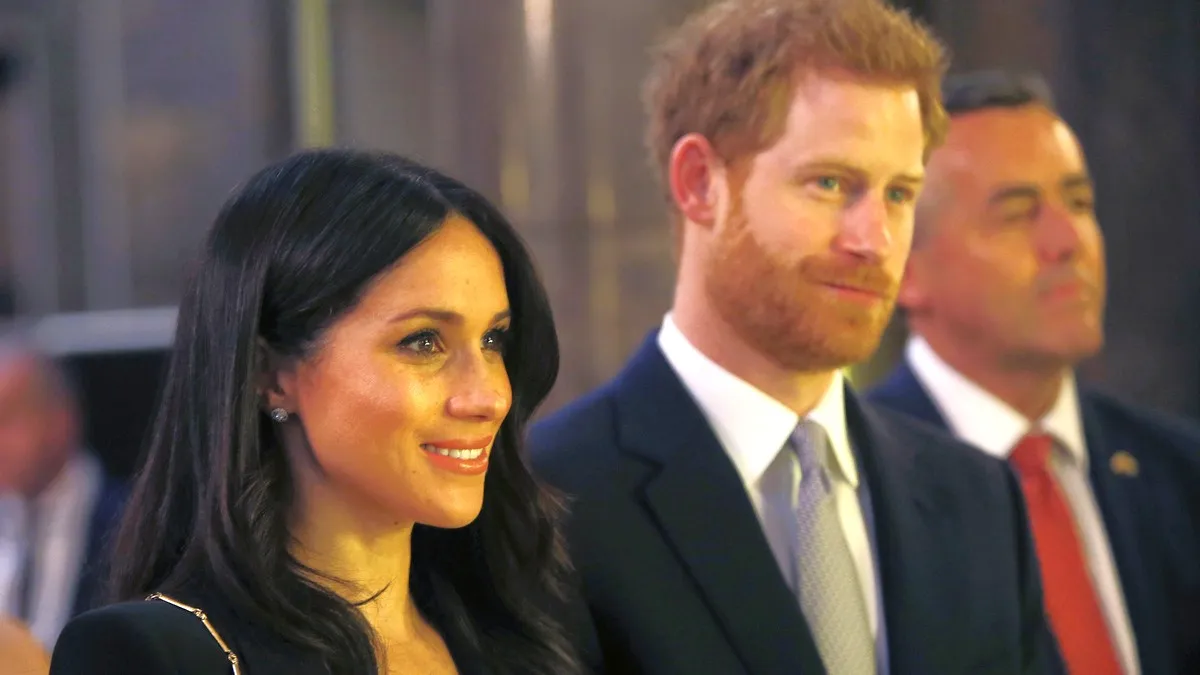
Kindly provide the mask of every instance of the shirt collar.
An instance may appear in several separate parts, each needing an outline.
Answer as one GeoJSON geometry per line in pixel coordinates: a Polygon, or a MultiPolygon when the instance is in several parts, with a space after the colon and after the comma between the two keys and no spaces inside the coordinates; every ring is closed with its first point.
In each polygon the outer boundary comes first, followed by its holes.
{"type": "MultiPolygon", "coordinates": [[[[799,421],[799,416],[786,406],[714,362],[696,348],[681,331],[668,312],[656,339],[660,349],[703,413],[745,484],[756,485],[780,451],[789,440],[799,421]]],[[[844,377],[840,369],[835,374],[830,386],[808,417],[822,426],[828,435],[838,474],[853,487],[857,487],[859,478],[846,427],[844,377]]]]}
{"type": "Polygon", "coordinates": [[[1034,428],[1051,435],[1082,468],[1087,466],[1086,442],[1081,420],[1076,384],[1073,374],[1068,374],[1050,411],[1035,426],[1010,406],[947,364],[921,336],[912,336],[906,346],[906,357],[917,378],[928,392],[953,432],[962,439],[996,457],[1006,459],[1017,442],[1034,428]]]}
{"type": "Polygon", "coordinates": [[[46,510],[66,498],[73,492],[78,485],[85,460],[83,455],[77,454],[68,459],[59,472],[34,499],[37,509],[46,510]]]}

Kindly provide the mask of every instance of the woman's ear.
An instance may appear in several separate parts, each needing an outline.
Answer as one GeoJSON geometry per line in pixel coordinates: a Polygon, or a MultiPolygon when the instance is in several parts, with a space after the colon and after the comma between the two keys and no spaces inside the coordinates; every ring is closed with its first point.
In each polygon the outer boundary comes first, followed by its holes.
{"type": "Polygon", "coordinates": [[[282,356],[268,345],[265,340],[260,337],[257,341],[257,357],[258,369],[256,387],[261,409],[268,414],[279,408],[291,414],[297,413],[296,376],[295,369],[296,359],[282,356]]]}

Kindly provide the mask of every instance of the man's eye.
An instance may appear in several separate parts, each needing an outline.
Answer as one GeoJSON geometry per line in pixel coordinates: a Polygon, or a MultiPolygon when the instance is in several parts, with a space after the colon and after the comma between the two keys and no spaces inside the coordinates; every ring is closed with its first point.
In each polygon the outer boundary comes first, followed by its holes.
{"type": "Polygon", "coordinates": [[[837,191],[841,189],[842,183],[839,178],[830,176],[818,177],[815,182],[817,186],[823,190],[833,191],[837,191]]]}
{"type": "Polygon", "coordinates": [[[902,187],[889,188],[887,192],[887,199],[892,202],[898,204],[905,204],[914,200],[914,192],[910,189],[902,187]]]}

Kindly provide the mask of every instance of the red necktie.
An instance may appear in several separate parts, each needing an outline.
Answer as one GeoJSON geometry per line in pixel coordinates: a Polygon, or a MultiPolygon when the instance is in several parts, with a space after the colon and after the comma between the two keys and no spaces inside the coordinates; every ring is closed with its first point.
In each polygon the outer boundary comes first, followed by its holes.
{"type": "Polygon", "coordinates": [[[1030,517],[1032,530],[1040,563],[1047,612],[1069,672],[1075,675],[1118,675],[1122,672],[1099,601],[1094,589],[1071,511],[1051,472],[1049,460],[1053,444],[1052,438],[1044,434],[1029,434],[1013,450],[1010,461],[1020,478],[1030,517]]]}

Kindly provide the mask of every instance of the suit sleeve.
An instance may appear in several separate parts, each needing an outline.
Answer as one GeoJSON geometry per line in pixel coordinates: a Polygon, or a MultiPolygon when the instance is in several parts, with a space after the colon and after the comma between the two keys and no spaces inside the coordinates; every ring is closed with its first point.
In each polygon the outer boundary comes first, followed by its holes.
{"type": "Polygon", "coordinates": [[[188,672],[178,667],[187,658],[186,654],[171,655],[155,635],[155,630],[138,616],[119,612],[100,610],[86,613],[69,622],[56,642],[51,660],[50,675],[160,675],[164,673],[188,672]]]}
{"type": "Polygon", "coordinates": [[[1015,522],[1016,548],[1022,581],[1021,602],[1023,659],[1021,672],[1026,675],[1066,675],[1067,671],[1061,658],[1056,639],[1053,634],[1045,610],[1040,568],[1024,498],[1017,478],[1011,467],[1005,466],[1006,476],[1014,508],[1015,522]]]}

